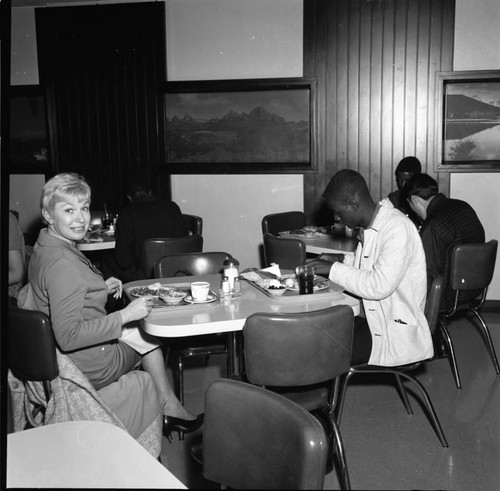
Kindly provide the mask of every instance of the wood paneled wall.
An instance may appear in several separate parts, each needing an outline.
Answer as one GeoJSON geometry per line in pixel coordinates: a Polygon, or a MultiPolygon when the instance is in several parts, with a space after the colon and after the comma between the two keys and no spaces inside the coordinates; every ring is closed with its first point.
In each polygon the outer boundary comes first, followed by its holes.
{"type": "MultiPolygon", "coordinates": [[[[304,76],[316,76],[318,80],[318,129],[319,149],[318,174],[304,175],[305,212],[311,222],[321,224],[331,222],[331,213],[325,209],[320,197],[331,176],[340,169],[347,168],[359,171],[366,179],[374,199],[384,198],[395,186],[394,170],[403,156],[414,155],[422,161],[423,171],[436,177],[433,171],[433,156],[436,134],[435,127],[435,72],[452,70],[455,0],[304,0],[304,76]]],[[[439,176],[440,186],[447,186],[447,176],[439,176]]]]}

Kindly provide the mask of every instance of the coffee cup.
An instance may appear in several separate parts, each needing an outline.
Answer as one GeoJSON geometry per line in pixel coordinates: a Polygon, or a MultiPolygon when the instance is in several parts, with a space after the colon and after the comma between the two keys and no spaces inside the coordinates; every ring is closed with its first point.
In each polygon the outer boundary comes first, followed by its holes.
{"type": "Polygon", "coordinates": [[[192,297],[194,301],[207,301],[210,289],[210,283],[201,281],[199,282],[195,282],[191,283],[191,289],[192,297]]]}

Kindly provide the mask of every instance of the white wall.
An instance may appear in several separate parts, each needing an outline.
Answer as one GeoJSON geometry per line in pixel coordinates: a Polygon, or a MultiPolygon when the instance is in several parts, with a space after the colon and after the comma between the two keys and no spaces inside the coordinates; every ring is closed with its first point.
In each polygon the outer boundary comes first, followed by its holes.
{"type": "MultiPolygon", "coordinates": [[[[500,0],[456,0],[454,71],[473,70],[500,70],[500,64],[500,0]]],[[[493,239],[500,240],[500,200],[499,196],[500,182],[500,173],[453,173],[450,177],[450,197],[465,200],[474,208],[484,226],[486,234],[486,240],[493,239]]],[[[496,264],[496,273],[491,284],[488,294],[489,299],[500,300],[500,254],[496,264]]]]}
{"type": "MultiPolygon", "coordinates": [[[[302,76],[302,0],[166,0],[167,36],[167,69],[169,81],[192,80],[297,77],[302,76]]],[[[261,219],[265,214],[289,210],[303,210],[303,175],[172,175],[172,197],[186,213],[198,214],[204,218],[204,250],[221,250],[229,252],[238,258],[242,267],[259,266],[259,246],[262,242],[261,219]]]]}

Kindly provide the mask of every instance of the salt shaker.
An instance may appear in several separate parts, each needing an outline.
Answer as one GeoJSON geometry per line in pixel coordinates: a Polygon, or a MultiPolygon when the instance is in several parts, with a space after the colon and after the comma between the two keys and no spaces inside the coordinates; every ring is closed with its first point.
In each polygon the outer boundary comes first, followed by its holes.
{"type": "Polygon", "coordinates": [[[234,258],[229,258],[231,259],[226,259],[223,263],[223,275],[227,277],[229,281],[229,285],[230,291],[234,291],[234,279],[239,276],[239,261],[234,258]]]}
{"type": "Polygon", "coordinates": [[[232,291],[234,296],[240,296],[241,292],[241,284],[240,277],[238,276],[234,278],[234,282],[232,291]]]}
{"type": "Polygon", "coordinates": [[[230,294],[231,290],[229,280],[227,276],[224,276],[222,283],[221,289],[223,294],[226,295],[230,294]]]}

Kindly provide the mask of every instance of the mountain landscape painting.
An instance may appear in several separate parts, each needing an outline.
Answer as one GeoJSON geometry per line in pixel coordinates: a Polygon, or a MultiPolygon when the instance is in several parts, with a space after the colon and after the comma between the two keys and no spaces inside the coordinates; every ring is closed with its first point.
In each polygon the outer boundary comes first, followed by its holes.
{"type": "Polygon", "coordinates": [[[310,113],[309,90],[291,89],[289,90],[265,90],[224,92],[166,93],[167,136],[167,162],[178,164],[244,163],[249,164],[276,163],[310,163],[310,113]]]}
{"type": "Polygon", "coordinates": [[[447,85],[446,90],[445,123],[444,128],[443,157],[445,162],[475,162],[500,161],[500,82],[484,82],[482,83],[455,83],[447,85]]]}

